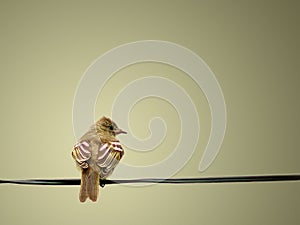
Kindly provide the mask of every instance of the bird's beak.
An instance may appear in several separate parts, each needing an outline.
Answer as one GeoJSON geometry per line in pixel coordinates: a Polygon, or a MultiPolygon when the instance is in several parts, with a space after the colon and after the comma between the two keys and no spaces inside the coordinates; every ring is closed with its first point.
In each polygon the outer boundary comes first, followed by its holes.
{"type": "Polygon", "coordinates": [[[115,130],[115,133],[116,135],[121,134],[127,134],[127,132],[120,129],[115,130]]]}

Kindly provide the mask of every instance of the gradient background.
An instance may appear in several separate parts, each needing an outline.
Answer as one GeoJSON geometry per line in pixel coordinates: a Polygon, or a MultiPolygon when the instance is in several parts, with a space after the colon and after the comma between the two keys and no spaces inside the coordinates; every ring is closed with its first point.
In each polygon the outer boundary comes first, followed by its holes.
{"type": "MultiPolygon", "coordinates": [[[[0,177],[8,179],[80,177],[70,154],[75,140],[72,125],[72,105],[77,86],[85,70],[98,57],[112,48],[129,42],[148,39],[171,41],[189,48],[203,58],[214,72],[222,88],[227,105],[228,123],[226,134],[220,153],[212,165],[203,173],[198,173],[198,165],[206,143],[210,127],[209,109],[204,97],[192,81],[174,68],[157,64],[134,65],[119,72],[107,84],[96,105],[96,115],[110,114],[110,103],[116,90],[137,77],[153,74],[170,77],[188,90],[198,109],[203,131],[196,152],[188,163],[175,177],[183,177],[300,173],[299,132],[300,98],[299,57],[300,48],[299,15],[300,8],[298,1],[125,1],[44,1],[6,1],[0,0],[0,26],[1,30],[0,55],[1,152],[0,177]],[[117,78],[122,73],[128,74],[125,79],[117,78]]],[[[79,187],[53,187],[0,185],[0,212],[1,224],[115,224],[286,224],[293,225],[300,224],[300,182],[284,182],[278,183],[180,185],[156,185],[145,187],[108,186],[101,190],[100,202],[79,204],[78,195],[79,187]]],[[[147,137],[148,119],[157,113],[166,119],[169,132],[163,147],[147,155],[127,150],[124,162],[145,166],[167,157],[178,132],[170,132],[178,127],[178,115],[170,105],[156,99],[149,99],[139,104],[133,109],[129,119],[136,136],[147,137]]]]}

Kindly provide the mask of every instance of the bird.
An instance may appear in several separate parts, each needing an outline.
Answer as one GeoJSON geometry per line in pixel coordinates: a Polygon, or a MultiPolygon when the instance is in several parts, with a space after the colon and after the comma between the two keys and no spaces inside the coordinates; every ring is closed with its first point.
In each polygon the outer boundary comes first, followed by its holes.
{"type": "Polygon", "coordinates": [[[74,146],[72,152],[72,156],[81,171],[81,180],[79,196],[80,202],[85,202],[88,197],[91,201],[96,202],[99,194],[99,185],[104,186],[99,184],[100,180],[106,179],[110,175],[111,175],[117,165],[124,155],[124,150],[118,139],[115,137],[119,134],[124,134],[128,133],[118,127],[116,123],[107,117],[103,116],[94,124],[90,128],[78,141],[74,146]]]}

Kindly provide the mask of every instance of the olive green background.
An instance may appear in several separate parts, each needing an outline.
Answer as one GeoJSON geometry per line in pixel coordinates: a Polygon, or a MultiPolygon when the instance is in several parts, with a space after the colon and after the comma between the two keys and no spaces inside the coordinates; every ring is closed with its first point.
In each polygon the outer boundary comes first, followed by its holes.
{"type": "MultiPolygon", "coordinates": [[[[212,165],[203,173],[198,172],[198,166],[209,134],[210,124],[209,108],[202,93],[185,74],[169,66],[147,63],[128,67],[116,74],[107,84],[100,95],[96,104],[96,117],[110,114],[112,100],[118,89],[138,77],[153,74],[170,78],[188,90],[198,109],[202,131],[197,148],[192,158],[175,177],[300,173],[299,133],[300,97],[299,59],[300,45],[299,24],[300,18],[298,1],[70,1],[6,1],[0,0],[0,58],[1,150],[0,179],[53,178],[78,178],[79,174],[70,155],[75,140],[72,124],[72,105],[77,86],[86,69],[96,58],[118,45],[140,40],[153,39],[174,42],[190,49],[199,55],[213,70],[222,88],[227,105],[228,121],[226,134],[220,153],[212,165]]],[[[128,224],[286,224],[293,225],[300,224],[300,182],[280,182],[275,183],[181,185],[154,185],[145,187],[107,186],[101,190],[100,199],[97,203],[78,203],[79,186],[61,187],[0,185],[0,212],[1,224],[128,224]]],[[[178,116],[174,107],[158,99],[146,99],[132,109],[129,119],[134,135],[143,138],[149,134],[148,126],[149,118],[157,115],[165,117],[168,128],[168,134],[162,146],[146,155],[127,149],[124,162],[139,165],[148,165],[161,160],[169,154],[178,138],[178,116]]]]}

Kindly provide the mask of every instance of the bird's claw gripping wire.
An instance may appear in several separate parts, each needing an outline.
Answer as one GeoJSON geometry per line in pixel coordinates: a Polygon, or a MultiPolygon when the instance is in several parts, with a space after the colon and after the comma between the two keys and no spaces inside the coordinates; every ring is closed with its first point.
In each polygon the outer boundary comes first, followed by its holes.
{"type": "Polygon", "coordinates": [[[105,180],[101,179],[100,180],[100,185],[103,189],[104,188],[106,184],[105,180]]]}

